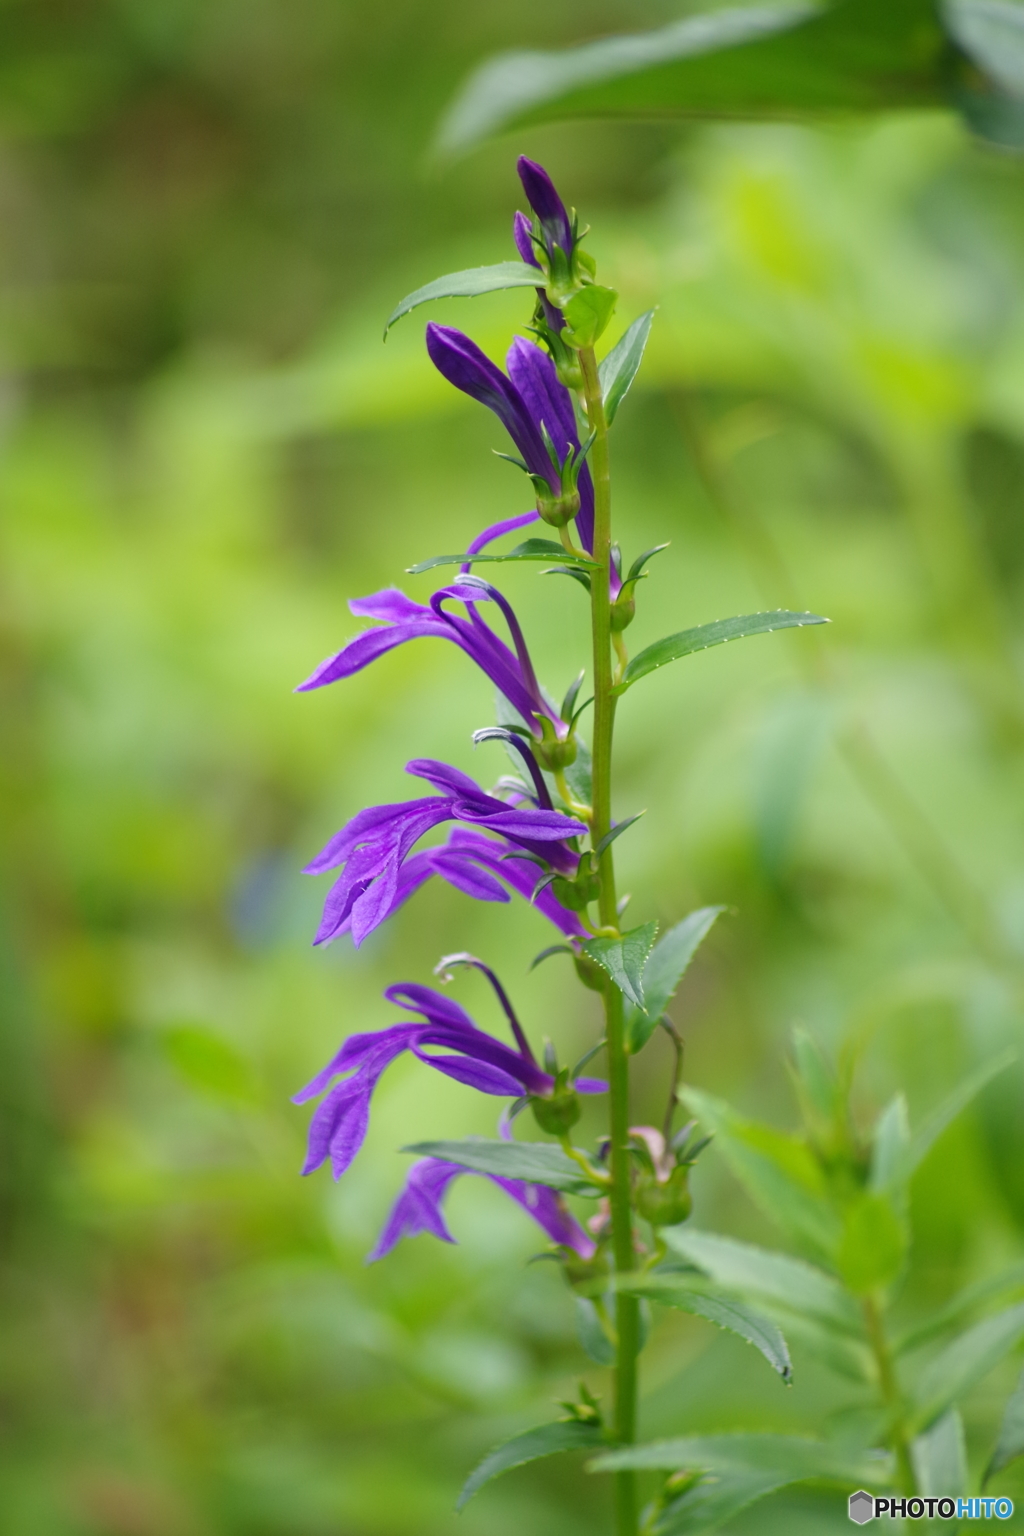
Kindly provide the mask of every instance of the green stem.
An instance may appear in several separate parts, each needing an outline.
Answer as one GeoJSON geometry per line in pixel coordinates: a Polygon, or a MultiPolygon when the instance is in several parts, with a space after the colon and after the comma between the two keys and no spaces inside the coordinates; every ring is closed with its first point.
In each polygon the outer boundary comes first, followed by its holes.
{"type": "MultiPolygon", "coordinates": [[[[596,846],[611,828],[611,768],[615,705],[613,683],[609,583],[611,532],[610,473],[607,424],[595,353],[591,347],[579,352],[588,417],[595,439],[589,456],[595,497],[594,558],[601,568],[593,571],[591,584],[592,602],[594,721],[592,753],[593,789],[592,843],[596,846]]],[[[609,1083],[612,1246],[618,1275],[635,1268],[631,1199],[629,1139],[629,1062],[625,1047],[621,993],[609,979],[604,990],[609,1083]]],[[[616,1300],[617,1350],[616,1368],[615,1435],[619,1445],[633,1444],[636,1434],[638,1299],[619,1293],[616,1300]]],[[[637,1536],[636,1480],[633,1472],[616,1473],[617,1536],[637,1536]]],[[[602,927],[618,928],[613,854],[610,846],[601,857],[599,910],[602,927]]]]}
{"type": "Polygon", "coordinates": [[[890,1439],[896,1455],[900,1487],[903,1494],[911,1496],[918,1492],[903,1416],[902,1398],[884,1327],[882,1312],[877,1300],[872,1294],[863,1298],[863,1309],[868,1337],[877,1368],[881,1395],[891,1414],[890,1439]]]}

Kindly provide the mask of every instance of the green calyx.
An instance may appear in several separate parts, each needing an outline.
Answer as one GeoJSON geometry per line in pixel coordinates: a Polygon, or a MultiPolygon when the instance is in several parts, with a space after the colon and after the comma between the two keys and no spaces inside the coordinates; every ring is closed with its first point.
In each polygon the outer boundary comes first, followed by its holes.
{"type": "Polygon", "coordinates": [[[574,487],[554,498],[550,496],[550,489],[541,476],[532,477],[537,494],[537,510],[542,520],[549,525],[556,528],[564,527],[578,514],[580,507],[580,494],[574,487]]]}
{"type": "Polygon", "coordinates": [[[580,1118],[581,1110],[578,1095],[569,1080],[569,1068],[560,1068],[556,1075],[554,1086],[549,1094],[532,1096],[530,1102],[534,1117],[541,1130],[548,1134],[560,1137],[567,1134],[580,1118]]]}
{"type": "Polygon", "coordinates": [[[600,877],[597,859],[591,851],[587,851],[580,858],[575,877],[571,880],[563,876],[555,876],[551,883],[552,892],[560,903],[573,911],[583,911],[592,902],[598,899],[600,892],[600,877]]]}
{"type": "Polygon", "coordinates": [[[682,1165],[675,1168],[666,1181],[662,1181],[648,1173],[642,1173],[637,1180],[634,1192],[635,1207],[638,1213],[654,1227],[677,1225],[687,1220],[692,1213],[693,1199],[688,1187],[689,1165],[682,1165]]]}
{"type": "Polygon", "coordinates": [[[598,963],[585,954],[574,954],[573,959],[577,975],[582,984],[589,989],[598,993],[604,993],[607,978],[607,974],[598,963]]]}
{"type": "Polygon", "coordinates": [[[535,757],[542,768],[550,772],[559,772],[573,763],[577,755],[577,743],[575,734],[571,732],[563,738],[556,734],[552,721],[545,715],[538,713],[533,717],[537,720],[542,733],[541,740],[531,739],[531,746],[535,757]]]}

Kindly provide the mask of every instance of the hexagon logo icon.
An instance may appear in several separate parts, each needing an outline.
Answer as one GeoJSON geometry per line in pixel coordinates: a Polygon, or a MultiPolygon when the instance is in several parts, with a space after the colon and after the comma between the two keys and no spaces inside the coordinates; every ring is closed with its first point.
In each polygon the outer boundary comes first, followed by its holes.
{"type": "Polygon", "coordinates": [[[864,1524],[874,1518],[874,1499],[872,1495],[862,1489],[849,1496],[848,1514],[851,1521],[858,1524],[864,1524]]]}

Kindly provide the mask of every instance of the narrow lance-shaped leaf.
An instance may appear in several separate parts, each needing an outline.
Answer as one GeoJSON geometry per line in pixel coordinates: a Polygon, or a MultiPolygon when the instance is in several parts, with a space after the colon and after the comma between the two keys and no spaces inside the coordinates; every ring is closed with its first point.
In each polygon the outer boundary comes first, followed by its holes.
{"type": "Polygon", "coordinates": [[[960,1497],[966,1493],[968,1471],[963,1423],[958,1410],[951,1409],[922,1434],[916,1437],[911,1446],[911,1455],[917,1481],[917,1491],[926,1498],[960,1497]]]}
{"type": "Polygon", "coordinates": [[[679,1096],[706,1129],[716,1135],[716,1148],[761,1210],[816,1257],[831,1262],[840,1239],[841,1225],[828,1199],[820,1167],[804,1143],[769,1126],[747,1120],[726,1102],[688,1086],[679,1096]]]}
{"type": "Polygon", "coordinates": [[[992,1369],[1024,1336],[1024,1304],[1018,1304],[977,1324],[956,1339],[931,1362],[923,1373],[916,1389],[911,1428],[925,1429],[965,1392],[992,1369]]]}
{"type": "Polygon", "coordinates": [[[697,909],[665,933],[653,948],[644,968],[643,978],[644,1006],[630,1011],[625,1023],[625,1034],[629,1051],[635,1054],[646,1044],[658,1023],[699,946],[724,908],[719,905],[697,909]]]}
{"type": "Polygon", "coordinates": [[[647,647],[629,661],[621,682],[612,691],[619,696],[644,676],[677,659],[737,639],[778,630],[829,623],[828,619],[812,613],[777,610],[726,619],[695,627],[664,638],[647,647]]]}
{"type": "Polygon", "coordinates": [[[911,1139],[902,1176],[908,1179],[924,1160],[939,1137],[990,1081],[1016,1059],[1016,1050],[1008,1049],[973,1072],[929,1115],[911,1139]]]}
{"type": "Polygon", "coordinates": [[[506,553],[486,555],[462,553],[436,556],[406,569],[408,574],[419,574],[441,566],[468,563],[505,563],[519,561],[548,561],[555,559],[578,566],[583,570],[597,566],[596,562],[584,556],[568,553],[560,543],[540,538],[530,538],[506,553]]]}
{"type": "Polygon", "coordinates": [[[604,969],[629,1002],[639,1007],[644,1007],[643,971],[657,932],[657,923],[653,921],[628,931],[617,938],[593,938],[584,943],[581,948],[604,969]]]}
{"type": "Polygon", "coordinates": [[[687,1226],[665,1230],[665,1239],[671,1250],[700,1269],[721,1286],[757,1304],[768,1303],[803,1312],[844,1333],[859,1337],[863,1331],[863,1322],[856,1303],[833,1277],[803,1261],[783,1254],[687,1226]]]}
{"type": "Polygon", "coordinates": [[[476,1172],[541,1184],[565,1192],[584,1195],[599,1194],[598,1188],[587,1180],[579,1166],[566,1156],[560,1147],[547,1143],[531,1143],[490,1140],[483,1138],[469,1138],[462,1140],[430,1141],[403,1147],[402,1151],[452,1162],[476,1172]]]}
{"type": "Polygon", "coordinates": [[[785,1339],[775,1323],[734,1298],[716,1293],[709,1287],[696,1288],[691,1284],[682,1285],[672,1274],[653,1274],[620,1285],[618,1289],[646,1297],[652,1301],[709,1320],[718,1327],[736,1334],[758,1349],[776,1372],[788,1383],[792,1376],[792,1367],[785,1339]]]}
{"type": "Polygon", "coordinates": [[[536,287],[545,280],[537,268],[520,261],[506,261],[501,263],[464,270],[442,276],[414,291],[401,300],[389,317],[385,327],[384,337],[397,321],[419,305],[434,300],[455,297],[473,297],[500,290],[522,287],[536,287]]]}
{"type": "Polygon", "coordinates": [[[983,1484],[1024,1453],[1024,1372],[1006,1405],[996,1446],[985,1472],[983,1484]]]}
{"type": "Polygon", "coordinates": [[[997,1297],[1024,1290],[1024,1263],[1018,1263],[999,1275],[977,1282],[961,1291],[935,1313],[905,1331],[893,1341],[892,1348],[898,1354],[912,1351],[947,1331],[964,1317],[997,1297]]]}
{"type": "Polygon", "coordinates": [[[651,309],[632,324],[599,365],[599,376],[604,402],[606,421],[610,426],[640,367],[653,320],[655,311],[651,309]]]}
{"type": "Polygon", "coordinates": [[[600,1445],[603,1437],[600,1425],[579,1420],[564,1420],[535,1428],[513,1438],[489,1453],[473,1472],[462,1489],[456,1508],[460,1511],[484,1484],[507,1471],[543,1457],[574,1450],[592,1450],[600,1445]]]}
{"type": "Polygon", "coordinates": [[[674,1439],[607,1452],[594,1460],[587,1470],[610,1472],[626,1469],[705,1472],[708,1479],[688,1488],[662,1511],[653,1527],[654,1536],[704,1536],[759,1499],[782,1487],[807,1480],[832,1482],[848,1488],[885,1482],[891,1473],[890,1458],[881,1453],[860,1453],[824,1443],[781,1435],[738,1434],[674,1439]]]}

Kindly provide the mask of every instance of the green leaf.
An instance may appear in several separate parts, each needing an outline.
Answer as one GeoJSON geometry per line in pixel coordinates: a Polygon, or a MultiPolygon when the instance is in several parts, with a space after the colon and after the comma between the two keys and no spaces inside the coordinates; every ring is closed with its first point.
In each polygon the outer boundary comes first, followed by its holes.
{"type": "Polygon", "coordinates": [[[598,1364],[605,1366],[614,1365],[616,1358],[616,1347],[606,1332],[597,1309],[593,1301],[587,1298],[576,1296],[575,1301],[575,1315],[577,1339],[585,1353],[598,1364]]]}
{"type": "Polygon", "coordinates": [[[459,1496],[456,1508],[460,1511],[484,1484],[507,1471],[541,1458],[569,1451],[592,1450],[602,1443],[603,1435],[600,1426],[578,1420],[563,1420],[535,1428],[513,1438],[489,1453],[470,1475],[459,1496]]]}
{"type": "Polygon", "coordinates": [[[687,17],[654,31],[603,39],[558,52],[507,52],[487,62],[469,78],[448,112],[439,132],[439,148],[451,155],[486,137],[519,125],[576,117],[769,117],[945,104],[946,46],[930,0],[849,0],[828,8],[799,4],[746,6],[687,17]]]}
{"type": "Polygon", "coordinates": [[[695,627],[664,638],[647,647],[628,662],[622,681],[611,691],[618,696],[643,677],[674,660],[739,638],[791,628],[829,623],[826,618],[810,613],[800,613],[781,610],[740,616],[695,627]]]}
{"type": "Polygon", "coordinates": [[[1024,1373],[1022,1373],[1015,1389],[1006,1404],[995,1449],[984,1474],[983,1488],[991,1478],[1024,1453],[1024,1373]]]}
{"type": "Polygon", "coordinates": [[[966,1288],[930,1317],[909,1329],[897,1338],[892,1345],[894,1352],[900,1354],[912,1351],[944,1332],[967,1314],[993,1298],[1024,1287],[1024,1263],[1018,1263],[1000,1275],[976,1283],[966,1288]]]}
{"type": "Polygon", "coordinates": [[[402,1151],[452,1162],[476,1172],[542,1184],[561,1191],[583,1195],[594,1195],[601,1191],[587,1179],[579,1167],[555,1144],[514,1142],[471,1137],[462,1140],[430,1141],[402,1147],[402,1151]]]}
{"type": "Polygon", "coordinates": [[[605,970],[629,1001],[640,1008],[644,1007],[643,970],[657,933],[657,921],[653,921],[623,933],[620,938],[594,938],[583,943],[582,949],[605,970]]]}
{"type": "Polygon", "coordinates": [[[895,1095],[877,1121],[874,1130],[869,1185],[872,1191],[879,1194],[885,1192],[900,1198],[906,1186],[904,1171],[907,1165],[910,1145],[910,1131],[906,1099],[902,1092],[895,1095]]]}
{"type": "Polygon", "coordinates": [[[926,1498],[960,1497],[966,1494],[968,1473],[964,1430],[961,1417],[957,1409],[951,1409],[922,1434],[916,1437],[911,1446],[911,1456],[916,1476],[918,1493],[926,1498]]]}
{"type": "Polygon", "coordinates": [[[951,95],[974,131],[1002,147],[1020,151],[1024,146],[1024,20],[1020,5],[1006,0],[946,0],[941,9],[947,29],[965,57],[959,68],[955,59],[951,73],[951,95]]]}
{"type": "Polygon", "coordinates": [[[911,1140],[902,1177],[908,1179],[924,1160],[940,1136],[987,1084],[1017,1058],[1017,1051],[1008,1049],[968,1076],[926,1119],[911,1140]]]}
{"type": "Polygon", "coordinates": [[[402,300],[388,318],[384,333],[385,339],[391,327],[406,314],[423,303],[450,297],[472,297],[504,289],[543,286],[544,276],[538,269],[520,261],[506,261],[496,264],[468,269],[440,277],[409,294],[402,300]]]}
{"type": "Polygon", "coordinates": [[[1024,98],[1024,11],[1019,4],[1000,0],[946,0],[942,7],[944,20],[950,34],[961,48],[994,84],[1013,97],[1024,98]]]}
{"type": "Polygon", "coordinates": [[[654,1274],[619,1285],[618,1289],[645,1296],[654,1302],[707,1319],[721,1328],[737,1334],[760,1351],[771,1366],[788,1383],[792,1376],[792,1367],[785,1339],[776,1325],[744,1304],[697,1281],[683,1284],[681,1277],[654,1274]]]}
{"type": "Polygon", "coordinates": [[[803,1141],[762,1124],[746,1120],[726,1102],[688,1086],[679,1097],[716,1138],[716,1147],[760,1209],[818,1257],[831,1261],[841,1234],[840,1222],[831,1207],[819,1165],[803,1141]]]}
{"type": "Polygon", "coordinates": [[[467,563],[505,563],[513,561],[548,561],[555,559],[584,568],[597,566],[597,562],[587,558],[570,554],[560,543],[542,538],[531,538],[518,545],[507,553],[486,555],[465,553],[435,556],[406,569],[408,574],[419,574],[441,566],[467,563]]]}
{"type": "Polygon", "coordinates": [[[1024,1336],[1024,1302],[981,1321],[961,1335],[928,1364],[915,1391],[911,1427],[917,1430],[925,1429],[965,1392],[992,1369],[1024,1336]]]}
{"type": "Polygon", "coordinates": [[[721,1287],[758,1304],[780,1305],[790,1311],[806,1313],[828,1327],[856,1338],[864,1332],[860,1309],[835,1278],[816,1267],[790,1256],[687,1226],[663,1231],[669,1249],[700,1269],[721,1287]]]}
{"type": "Polygon", "coordinates": [[[561,309],[571,333],[566,339],[579,348],[593,347],[609,323],[619,295],[613,290],[597,284],[587,284],[561,309]]]}
{"type": "Polygon", "coordinates": [[[650,309],[631,325],[599,365],[599,375],[607,424],[611,426],[619,406],[629,390],[641,364],[655,312],[650,309]]]}
{"type": "Polygon", "coordinates": [[[850,1206],[845,1214],[842,1234],[836,1256],[836,1268],[850,1291],[862,1295],[889,1284],[897,1277],[903,1265],[907,1247],[906,1231],[885,1195],[863,1192],[850,1206]]]}
{"type": "Polygon", "coordinates": [[[625,1022],[625,1034],[628,1051],[635,1054],[646,1044],[657,1025],[696,951],[725,907],[711,906],[695,910],[663,935],[654,947],[645,965],[643,976],[644,1007],[631,1010],[625,1022]]]}
{"type": "Polygon", "coordinates": [[[762,1434],[738,1434],[674,1439],[607,1452],[590,1463],[587,1470],[610,1472],[624,1469],[704,1472],[707,1480],[690,1487],[668,1505],[652,1527],[656,1536],[700,1536],[717,1528],[752,1503],[779,1488],[807,1480],[834,1482],[847,1489],[886,1481],[890,1473],[890,1459],[879,1453],[857,1453],[840,1446],[782,1435],[762,1434]]]}

